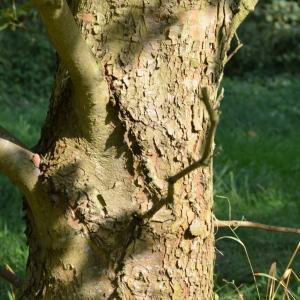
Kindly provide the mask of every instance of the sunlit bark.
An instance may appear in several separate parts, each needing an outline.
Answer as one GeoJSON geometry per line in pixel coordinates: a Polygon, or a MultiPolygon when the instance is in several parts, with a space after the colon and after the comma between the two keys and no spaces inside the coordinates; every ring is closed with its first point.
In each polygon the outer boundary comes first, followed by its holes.
{"type": "Polygon", "coordinates": [[[23,291],[23,299],[211,299],[213,295],[214,238],[212,206],[212,164],[210,159],[194,168],[175,181],[169,181],[204,155],[209,159],[212,147],[205,147],[205,142],[213,143],[210,127],[215,125],[213,116],[220,104],[219,89],[231,39],[238,26],[257,1],[218,0],[182,1],[131,0],[127,1],[68,1],[74,15],[74,20],[65,0],[35,0],[36,4],[54,46],[58,52],[60,60],[47,118],[37,150],[41,158],[38,168],[40,174],[31,193],[27,193],[30,256],[28,261],[26,286],[23,291]],[[166,198],[170,199],[153,214],[151,208],[166,198]]]}

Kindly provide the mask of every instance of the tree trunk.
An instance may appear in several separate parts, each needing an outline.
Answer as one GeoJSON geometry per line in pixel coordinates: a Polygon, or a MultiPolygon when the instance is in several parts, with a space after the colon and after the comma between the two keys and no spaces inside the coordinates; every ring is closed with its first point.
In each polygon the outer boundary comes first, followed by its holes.
{"type": "Polygon", "coordinates": [[[40,175],[32,191],[27,196],[28,235],[30,252],[27,269],[28,279],[22,295],[24,299],[212,299],[213,293],[214,243],[212,181],[212,162],[202,165],[173,184],[168,179],[198,160],[203,150],[212,121],[203,100],[206,90],[213,110],[218,109],[220,100],[217,96],[230,42],[236,29],[254,2],[233,0],[179,1],[136,0],[126,1],[98,1],[82,0],[69,3],[82,34],[104,72],[105,78],[97,88],[91,92],[96,100],[92,104],[84,101],[92,95],[81,87],[85,84],[68,65],[65,59],[60,60],[45,126],[37,150],[41,157],[40,175]]]}

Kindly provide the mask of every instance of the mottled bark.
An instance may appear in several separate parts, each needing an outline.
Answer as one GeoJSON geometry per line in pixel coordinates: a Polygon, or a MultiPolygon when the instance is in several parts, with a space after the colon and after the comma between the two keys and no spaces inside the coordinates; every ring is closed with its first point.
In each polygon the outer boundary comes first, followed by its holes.
{"type": "MultiPolygon", "coordinates": [[[[37,150],[42,157],[41,172],[33,193],[28,196],[29,247],[28,280],[23,292],[23,299],[212,299],[213,293],[214,236],[212,206],[212,163],[200,167],[175,183],[170,201],[153,215],[146,214],[153,206],[166,197],[169,189],[168,179],[200,158],[211,123],[200,91],[204,88],[209,92],[212,109],[219,108],[219,100],[217,96],[231,38],[240,23],[256,1],[221,0],[191,1],[122,0],[98,1],[85,0],[70,1],[76,21],[87,44],[96,58],[100,73],[93,69],[91,78],[83,65],[76,47],[70,59],[67,54],[69,42],[61,44],[56,38],[58,27],[52,26],[53,18],[59,22],[65,22],[64,16],[70,17],[59,1],[37,1],[41,14],[61,58],[50,103],[48,115],[37,150]],[[58,8],[49,19],[48,4],[58,8]]],[[[75,30],[70,41],[83,47],[83,55],[91,59],[75,30]]]]}

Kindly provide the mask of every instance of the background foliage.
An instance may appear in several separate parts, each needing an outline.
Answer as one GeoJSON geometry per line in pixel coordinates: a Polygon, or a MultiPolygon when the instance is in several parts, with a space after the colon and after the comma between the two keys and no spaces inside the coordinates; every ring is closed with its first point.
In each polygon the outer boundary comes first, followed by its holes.
{"type": "MultiPolygon", "coordinates": [[[[217,138],[217,147],[215,163],[215,213],[218,218],[246,219],[270,224],[300,227],[300,188],[300,138],[299,134],[300,120],[300,106],[299,102],[300,88],[300,5],[299,1],[275,0],[263,0],[255,13],[246,21],[239,34],[245,45],[231,62],[226,71],[227,78],[224,82],[226,95],[221,107],[223,112],[217,138]]],[[[27,1],[19,0],[15,2],[8,0],[1,0],[0,7],[0,123],[31,147],[38,141],[41,126],[45,117],[55,69],[55,56],[49,45],[42,27],[27,1]]],[[[22,219],[22,197],[7,179],[0,176],[0,265],[8,264],[20,275],[24,275],[27,253],[27,248],[24,233],[25,225],[22,219]]],[[[231,241],[224,240],[217,242],[216,280],[219,297],[224,300],[241,299],[232,283],[224,283],[224,278],[229,282],[234,280],[245,300],[257,299],[255,288],[244,251],[240,245],[231,241]]],[[[282,271],[299,240],[298,236],[263,232],[247,229],[235,231],[247,247],[255,272],[267,272],[272,262],[276,261],[282,271]]],[[[0,299],[9,299],[9,286],[0,280],[0,299]]],[[[216,236],[232,235],[231,231],[219,230],[216,236]]],[[[300,269],[300,261],[298,256],[293,266],[296,271],[300,269]]],[[[295,283],[292,288],[300,296],[300,287],[295,283]]],[[[265,279],[258,282],[261,289],[265,288],[265,279]]]]}
{"type": "Polygon", "coordinates": [[[246,44],[236,56],[227,70],[228,74],[241,76],[247,73],[256,73],[275,74],[284,72],[293,73],[299,72],[300,66],[300,2],[297,0],[264,0],[259,2],[259,5],[252,15],[249,16],[246,22],[239,31],[240,40],[246,44]]]}

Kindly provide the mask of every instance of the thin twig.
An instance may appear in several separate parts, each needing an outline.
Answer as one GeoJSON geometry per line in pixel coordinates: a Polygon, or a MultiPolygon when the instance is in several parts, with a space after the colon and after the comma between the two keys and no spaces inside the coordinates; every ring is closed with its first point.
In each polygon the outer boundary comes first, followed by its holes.
{"type": "MultiPolygon", "coordinates": [[[[174,185],[178,180],[200,167],[204,166],[208,166],[211,159],[213,150],[215,134],[219,119],[219,112],[212,107],[212,101],[209,94],[207,87],[201,89],[199,86],[198,93],[199,100],[202,97],[204,103],[210,119],[210,126],[203,151],[200,159],[187,167],[175,175],[168,178],[168,192],[166,197],[155,203],[151,209],[141,216],[141,219],[146,220],[151,218],[165,205],[173,202],[174,185]]],[[[217,100],[218,103],[224,95],[224,91],[223,88],[217,100]]]]}
{"type": "Polygon", "coordinates": [[[20,288],[22,285],[23,284],[23,280],[20,278],[13,272],[9,266],[1,267],[0,265],[0,277],[2,278],[11,284],[16,288],[20,288]]]}
{"type": "Polygon", "coordinates": [[[239,227],[254,228],[263,230],[268,231],[276,232],[289,233],[293,233],[300,234],[300,228],[295,228],[278,226],[274,226],[253,222],[249,221],[229,220],[231,221],[219,220],[215,220],[214,222],[214,226],[218,228],[227,227],[235,227],[235,228],[239,227]]]}
{"type": "MultiPolygon", "coordinates": [[[[170,177],[168,181],[171,185],[177,182],[177,181],[191,172],[202,166],[208,166],[211,158],[214,144],[214,140],[217,126],[219,121],[219,112],[213,109],[211,101],[207,87],[202,89],[203,101],[210,118],[211,123],[207,138],[205,142],[205,147],[200,159],[187,167],[175,175],[170,177]]],[[[200,95],[200,90],[199,93],[200,95]]]]}
{"type": "Polygon", "coordinates": [[[168,193],[166,198],[164,198],[153,205],[151,209],[150,209],[140,217],[143,220],[148,220],[154,216],[163,206],[169,203],[172,203],[173,199],[174,189],[174,184],[172,183],[168,183],[168,193]]]}
{"type": "Polygon", "coordinates": [[[237,41],[237,45],[235,49],[229,54],[226,60],[226,64],[230,61],[237,52],[243,47],[243,42],[242,44],[237,34],[236,32],[235,35],[237,41]]]}

